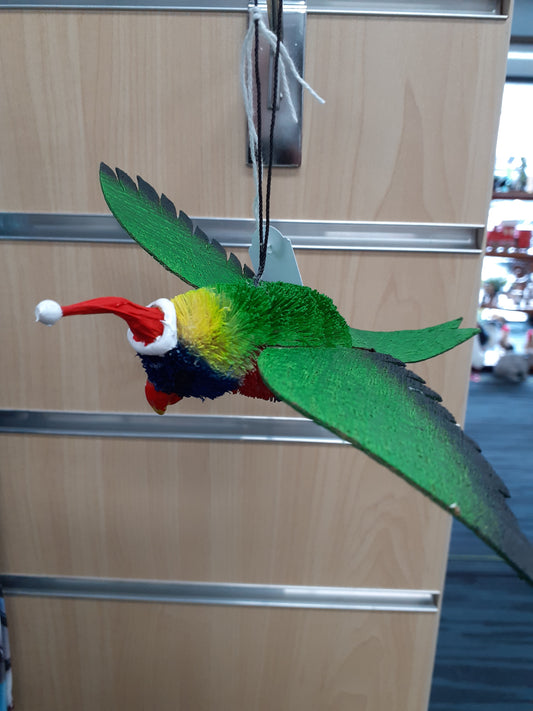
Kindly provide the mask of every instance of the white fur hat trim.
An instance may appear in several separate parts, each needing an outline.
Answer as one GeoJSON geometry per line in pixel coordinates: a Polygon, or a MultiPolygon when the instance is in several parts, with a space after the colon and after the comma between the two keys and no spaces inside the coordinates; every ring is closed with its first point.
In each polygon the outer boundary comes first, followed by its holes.
{"type": "Polygon", "coordinates": [[[163,313],[164,317],[162,321],[164,328],[163,333],[150,343],[145,345],[142,341],[138,341],[134,339],[132,331],[128,328],[127,337],[130,344],[139,355],[164,355],[178,344],[176,312],[174,306],[170,300],[165,298],[161,298],[149,304],[148,307],[159,307],[163,313]]]}

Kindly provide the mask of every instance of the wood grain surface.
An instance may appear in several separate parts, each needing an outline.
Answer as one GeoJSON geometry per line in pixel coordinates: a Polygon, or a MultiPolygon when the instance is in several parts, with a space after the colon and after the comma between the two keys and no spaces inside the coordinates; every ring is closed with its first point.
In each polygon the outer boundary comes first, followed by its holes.
{"type": "MultiPolygon", "coordinates": [[[[17,211],[106,212],[96,177],[100,160],[141,176],[171,196],[188,214],[244,217],[252,215],[253,183],[250,170],[245,164],[245,122],[238,77],[240,49],[246,26],[245,14],[130,12],[25,12],[2,12],[0,27],[0,86],[3,108],[0,114],[0,209],[17,211]]],[[[273,204],[276,218],[387,220],[484,223],[491,188],[493,160],[508,37],[508,23],[425,19],[310,16],[306,40],[306,78],[327,101],[324,107],[306,96],[303,120],[303,170],[276,170],[273,189],[273,204]]]]}
{"type": "Polygon", "coordinates": [[[4,461],[9,463],[0,476],[0,513],[3,531],[0,543],[0,568],[7,573],[95,576],[307,585],[441,589],[446,559],[435,552],[446,549],[451,518],[385,468],[373,464],[367,457],[347,445],[316,446],[312,445],[126,440],[5,435],[2,440],[4,461]]]}
{"type": "Polygon", "coordinates": [[[26,711],[36,711],[44,708],[113,711],[117,709],[176,711],[232,711],[244,709],[291,711],[295,709],[348,711],[376,708],[376,699],[389,711],[426,708],[427,697],[424,680],[430,675],[435,616],[430,614],[386,613],[379,614],[332,611],[279,610],[105,602],[10,598],[8,604],[14,657],[19,675],[27,681],[18,693],[17,707],[26,711]]]}

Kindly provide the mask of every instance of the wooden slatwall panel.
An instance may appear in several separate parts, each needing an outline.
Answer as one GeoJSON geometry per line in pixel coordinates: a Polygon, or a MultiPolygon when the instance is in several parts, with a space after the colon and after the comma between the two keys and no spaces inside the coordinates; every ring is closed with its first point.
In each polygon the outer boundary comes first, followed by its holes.
{"type": "MultiPolygon", "coordinates": [[[[190,215],[250,217],[254,183],[245,162],[245,124],[238,80],[239,56],[247,19],[241,14],[23,12],[2,13],[0,55],[2,79],[0,207],[7,210],[58,212],[108,212],[98,186],[97,169],[101,160],[143,177],[170,196],[190,215]]],[[[507,22],[312,16],[308,18],[306,78],[327,101],[323,107],[306,96],[304,118],[303,170],[276,170],[273,203],[276,218],[484,223],[493,167],[493,146],[498,120],[507,45],[507,22]]]]}
{"type": "Polygon", "coordinates": [[[434,620],[432,615],[352,613],[334,611],[266,610],[131,603],[20,599],[10,600],[10,625],[19,631],[19,673],[30,681],[22,708],[27,709],[158,709],[162,711],[200,711],[253,709],[259,711],[306,709],[349,711],[375,707],[396,711],[426,707],[425,690],[419,680],[430,675],[434,620]],[[79,678],[67,673],[74,668],[82,670],[79,678]],[[362,657],[373,658],[373,664],[361,664],[362,657]]]}
{"type": "Polygon", "coordinates": [[[3,495],[0,503],[3,531],[0,549],[4,572],[19,573],[305,585],[439,589],[443,562],[434,563],[435,551],[447,547],[447,515],[384,468],[377,468],[363,455],[344,445],[321,446],[288,444],[160,442],[6,435],[2,446],[11,466],[0,478],[3,495]]]}
{"type": "MultiPolygon", "coordinates": [[[[450,517],[388,472],[347,446],[262,445],[51,438],[14,435],[2,437],[3,467],[0,476],[0,568],[1,572],[295,584],[442,588],[450,517]]],[[[108,212],[98,187],[97,170],[101,160],[143,177],[191,215],[249,217],[254,193],[250,170],[244,165],[245,127],[237,76],[240,48],[246,25],[243,14],[22,12],[0,15],[0,211],[108,212]]],[[[423,711],[427,704],[438,616],[429,614],[284,611],[10,598],[8,604],[14,658],[16,706],[24,711],[131,708],[312,711],[355,709],[423,711]]],[[[324,107],[305,99],[302,170],[275,171],[272,205],[275,218],[484,223],[489,196],[493,151],[505,64],[508,23],[384,18],[312,17],[308,19],[306,78],[328,101],[324,107]]],[[[51,330],[32,324],[33,305],[44,296],[67,303],[115,292],[142,303],[181,291],[180,283],[134,246],[28,244],[2,243],[0,288],[5,306],[0,364],[4,408],[146,412],[141,369],[114,317],[67,319],[51,330]]],[[[463,315],[473,324],[480,265],[478,257],[310,251],[297,254],[305,283],[329,293],[352,325],[379,329],[416,328],[463,315]]],[[[418,368],[458,417],[463,414],[470,348],[466,345],[418,368]]],[[[285,406],[226,397],[212,404],[181,403],[180,411],[199,413],[293,415],[285,406]]]]}

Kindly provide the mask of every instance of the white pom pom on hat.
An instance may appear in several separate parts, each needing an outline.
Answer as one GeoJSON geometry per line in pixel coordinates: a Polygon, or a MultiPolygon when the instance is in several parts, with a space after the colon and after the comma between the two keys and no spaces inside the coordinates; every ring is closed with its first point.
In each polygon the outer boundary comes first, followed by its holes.
{"type": "Polygon", "coordinates": [[[43,300],[36,306],[35,311],[36,322],[39,322],[49,326],[54,324],[64,315],[61,306],[56,301],[50,300],[43,300]]]}
{"type": "Polygon", "coordinates": [[[161,298],[149,304],[146,308],[150,309],[157,308],[162,312],[161,322],[163,326],[163,330],[155,339],[150,342],[144,342],[138,338],[132,328],[128,329],[127,337],[130,344],[139,355],[162,355],[174,348],[177,344],[177,324],[176,311],[172,302],[169,299],[161,298]]]}

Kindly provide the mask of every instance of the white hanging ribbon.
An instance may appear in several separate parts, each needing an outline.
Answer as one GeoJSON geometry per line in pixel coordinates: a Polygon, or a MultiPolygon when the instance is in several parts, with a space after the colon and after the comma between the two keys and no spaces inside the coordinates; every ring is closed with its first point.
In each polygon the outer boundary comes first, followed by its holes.
{"type": "MultiPolygon", "coordinates": [[[[259,180],[257,160],[257,153],[259,146],[259,139],[253,117],[254,112],[253,101],[254,96],[253,87],[254,72],[253,67],[253,47],[255,32],[255,22],[258,21],[258,33],[265,38],[272,49],[276,49],[277,39],[276,34],[267,27],[263,19],[263,14],[257,6],[249,7],[250,21],[244,41],[241,56],[241,84],[247,121],[249,138],[249,146],[252,163],[256,192],[254,203],[254,213],[257,226],[257,232],[259,232],[259,217],[258,213],[259,195],[259,180]]],[[[283,95],[287,100],[291,115],[294,121],[298,123],[298,119],[290,91],[287,74],[290,73],[299,84],[321,103],[326,103],[300,75],[284,44],[280,43],[279,69],[283,95]]]]}

